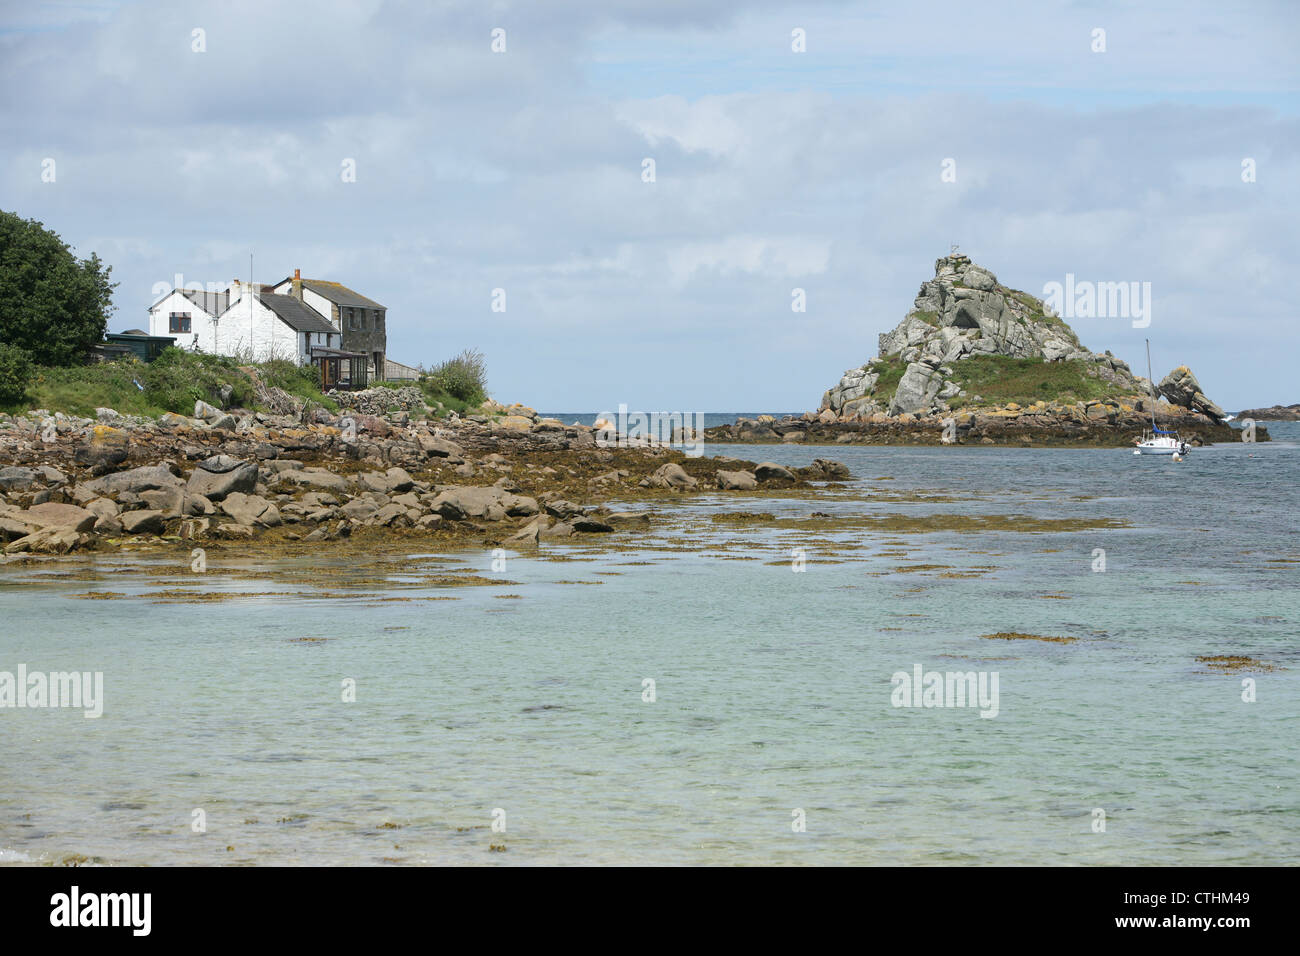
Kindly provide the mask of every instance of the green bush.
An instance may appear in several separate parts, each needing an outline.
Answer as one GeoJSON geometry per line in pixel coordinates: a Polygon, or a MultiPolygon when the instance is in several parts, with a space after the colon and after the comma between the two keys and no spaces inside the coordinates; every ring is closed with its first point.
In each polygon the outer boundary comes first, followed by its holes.
{"type": "Polygon", "coordinates": [[[0,341],[26,349],[34,362],[44,365],[70,365],[81,361],[89,348],[103,338],[112,308],[111,297],[116,284],[110,281],[111,267],[105,267],[94,253],[87,259],[78,259],[64,240],[35,220],[25,220],[13,212],[0,212],[0,341]]]}
{"type": "Polygon", "coordinates": [[[443,392],[462,402],[475,406],[479,405],[487,398],[485,358],[481,351],[467,349],[457,356],[438,365],[420,380],[422,385],[426,382],[435,389],[443,392]]]}
{"type": "Polygon", "coordinates": [[[17,403],[25,394],[29,383],[32,366],[30,354],[23,349],[13,345],[0,344],[0,404],[17,403]]]}
{"type": "Polygon", "coordinates": [[[254,397],[253,383],[238,367],[234,359],[186,351],[170,346],[163,351],[155,361],[143,367],[143,382],[147,396],[152,403],[169,411],[192,415],[195,402],[200,400],[211,403],[218,403],[221,385],[229,385],[232,389],[230,405],[246,407],[252,404],[254,397]]]}

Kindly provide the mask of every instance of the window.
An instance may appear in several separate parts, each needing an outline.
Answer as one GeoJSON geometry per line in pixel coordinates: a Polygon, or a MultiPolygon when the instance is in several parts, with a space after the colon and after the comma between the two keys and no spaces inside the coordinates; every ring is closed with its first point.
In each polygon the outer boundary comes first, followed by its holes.
{"type": "Polygon", "coordinates": [[[169,333],[189,333],[191,330],[191,313],[176,313],[174,312],[169,314],[169,333]]]}
{"type": "Polygon", "coordinates": [[[349,330],[356,330],[358,326],[354,309],[349,308],[345,311],[347,312],[348,326],[349,330]]]}

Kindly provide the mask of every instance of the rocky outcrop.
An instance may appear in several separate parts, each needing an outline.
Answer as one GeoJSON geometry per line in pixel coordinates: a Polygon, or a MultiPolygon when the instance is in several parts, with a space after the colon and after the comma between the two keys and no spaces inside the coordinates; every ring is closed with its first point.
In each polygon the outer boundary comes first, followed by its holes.
{"type": "MultiPolygon", "coordinates": [[[[879,357],[864,365],[846,370],[837,384],[825,392],[815,418],[824,425],[842,422],[880,422],[902,416],[923,417],[948,413],[958,408],[972,410],[987,405],[961,363],[981,356],[1049,363],[1070,363],[1069,384],[1061,384],[1062,398],[1088,394],[1135,402],[1153,395],[1151,384],[1110,352],[1094,353],[1084,347],[1073,330],[1037,297],[1002,285],[993,272],[973,263],[966,255],[954,254],[937,259],[933,278],[923,282],[910,310],[894,330],[879,336],[879,357]]],[[[1202,415],[1217,425],[1226,416],[1204,395],[1191,372],[1181,365],[1161,383],[1160,393],[1179,406],[1202,415]]],[[[755,440],[802,440],[770,422],[771,436],[755,428],[755,440]]]]}
{"type": "Polygon", "coordinates": [[[1187,366],[1178,366],[1162,379],[1157,387],[1158,392],[1174,404],[1199,411],[1220,423],[1226,417],[1226,413],[1204,395],[1195,376],[1187,366]]]}

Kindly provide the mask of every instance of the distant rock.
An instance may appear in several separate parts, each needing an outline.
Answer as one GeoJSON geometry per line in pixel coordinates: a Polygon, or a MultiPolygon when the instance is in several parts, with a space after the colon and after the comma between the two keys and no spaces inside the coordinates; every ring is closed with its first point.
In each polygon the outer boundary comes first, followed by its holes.
{"type": "MultiPolygon", "coordinates": [[[[1040,298],[1001,284],[993,272],[972,262],[969,257],[956,253],[936,259],[933,278],[923,282],[910,310],[892,331],[880,335],[878,359],[845,371],[837,384],[824,393],[814,420],[824,425],[848,422],[879,424],[906,416],[922,419],[980,406],[983,399],[966,393],[961,362],[990,355],[1010,359],[1075,363],[1073,372],[1059,377],[1065,381],[1096,380],[1109,396],[1150,396],[1151,384],[1133,374],[1127,363],[1108,352],[1094,353],[1085,348],[1068,324],[1050,311],[1040,298]]],[[[1182,367],[1183,374],[1175,375],[1164,394],[1171,401],[1220,422],[1226,416],[1205,396],[1189,371],[1182,367]]],[[[756,427],[736,430],[739,440],[761,441],[773,438],[756,427]]],[[[1061,388],[1063,401],[1077,402],[1068,385],[1061,388]]],[[[1049,393],[1041,396],[1049,401],[1057,397],[1049,393]]],[[[1089,383],[1088,392],[1099,390],[1089,383]]]]}
{"type": "Polygon", "coordinates": [[[1236,418],[1241,419],[1248,418],[1263,421],[1300,421],[1300,403],[1287,406],[1278,405],[1262,408],[1247,409],[1238,412],[1236,418]]]}

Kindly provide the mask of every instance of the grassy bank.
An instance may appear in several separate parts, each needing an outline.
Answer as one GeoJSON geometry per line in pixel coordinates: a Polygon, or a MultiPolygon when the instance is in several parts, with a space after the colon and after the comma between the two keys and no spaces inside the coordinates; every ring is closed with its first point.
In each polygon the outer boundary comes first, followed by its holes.
{"type": "Polygon", "coordinates": [[[320,392],[314,367],[297,367],[287,360],[240,366],[234,359],[169,349],[149,365],[130,359],[73,367],[33,367],[23,398],[0,407],[3,412],[19,413],[36,408],[93,418],[97,407],[108,407],[124,414],[156,417],[167,412],[192,415],[196,400],[219,404],[223,387],[230,387],[230,406],[257,409],[255,377],[268,386],[278,387],[304,401],[336,410],[336,404],[320,392]]]}
{"type": "MultiPolygon", "coordinates": [[[[260,363],[243,363],[228,357],[207,355],[170,348],[151,364],[129,359],[72,367],[30,367],[24,396],[14,402],[0,402],[0,412],[15,414],[38,408],[83,417],[95,417],[95,408],[106,407],[127,415],[157,417],[168,412],[192,416],[196,400],[218,405],[223,387],[230,387],[228,406],[262,411],[257,401],[257,382],[280,389],[305,402],[338,412],[338,405],[320,391],[318,371],[314,366],[301,367],[283,360],[260,363]]],[[[452,412],[463,414],[476,412],[486,398],[480,357],[478,367],[463,368],[466,359],[459,357],[441,365],[417,382],[375,382],[372,386],[394,389],[418,387],[438,418],[452,412]]]]}

